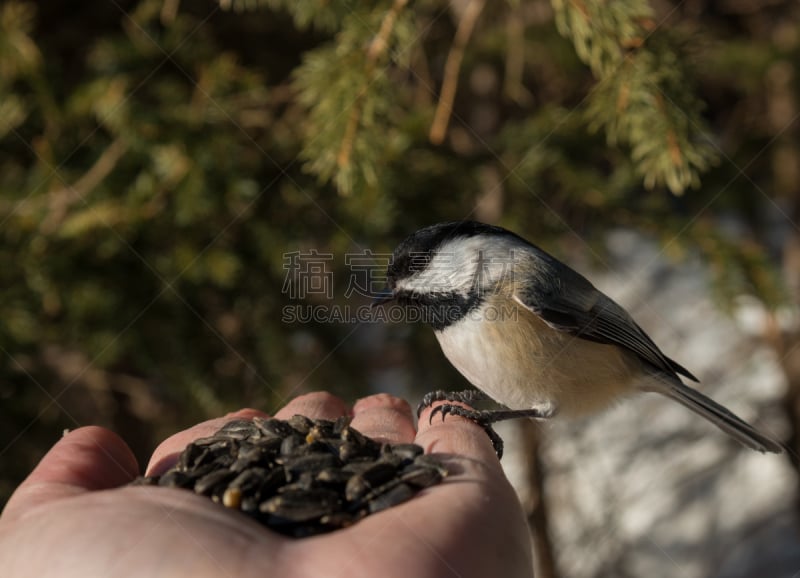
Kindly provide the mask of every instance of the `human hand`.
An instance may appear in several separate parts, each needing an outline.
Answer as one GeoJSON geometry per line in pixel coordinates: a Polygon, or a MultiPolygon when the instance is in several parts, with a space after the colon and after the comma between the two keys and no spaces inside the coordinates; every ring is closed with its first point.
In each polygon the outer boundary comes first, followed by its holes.
{"type": "MultiPolygon", "coordinates": [[[[300,540],[275,533],[243,514],[225,508],[191,492],[169,488],[122,486],[138,475],[138,465],[129,447],[111,431],[93,426],[77,429],[58,441],[11,497],[0,519],[0,555],[4,576],[114,577],[213,576],[304,578],[317,576],[442,578],[447,577],[532,577],[532,564],[528,531],[520,505],[502,471],[484,431],[470,421],[454,417],[428,424],[429,407],[422,415],[416,432],[408,403],[383,393],[359,400],[351,410],[340,399],[322,392],[297,397],[274,416],[284,420],[298,413],[314,419],[353,415],[352,426],[368,436],[392,443],[417,442],[429,453],[441,454],[452,472],[442,484],[426,489],[407,502],[368,517],[347,528],[300,540]]],[[[265,415],[254,410],[245,410],[205,422],[169,437],[154,452],[146,473],[159,474],[171,466],[189,441],[215,433],[227,420],[265,415]]]]}

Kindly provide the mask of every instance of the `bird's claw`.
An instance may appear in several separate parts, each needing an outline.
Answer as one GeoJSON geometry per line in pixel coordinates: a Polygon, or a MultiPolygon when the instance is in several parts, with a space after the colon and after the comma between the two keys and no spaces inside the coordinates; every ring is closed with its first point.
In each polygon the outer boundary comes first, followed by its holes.
{"type": "Polygon", "coordinates": [[[482,428],[489,438],[497,455],[498,459],[502,459],[504,448],[504,443],[502,439],[492,427],[491,412],[484,412],[463,408],[464,407],[448,404],[442,404],[433,408],[429,417],[429,424],[431,424],[434,416],[439,412],[442,416],[442,423],[447,415],[454,415],[466,418],[482,428]]]}
{"type": "Polygon", "coordinates": [[[437,413],[441,413],[442,417],[442,422],[444,422],[446,415],[451,414],[454,406],[447,404],[443,404],[433,408],[430,414],[429,419],[429,424],[432,424],[433,418],[437,413]]]}

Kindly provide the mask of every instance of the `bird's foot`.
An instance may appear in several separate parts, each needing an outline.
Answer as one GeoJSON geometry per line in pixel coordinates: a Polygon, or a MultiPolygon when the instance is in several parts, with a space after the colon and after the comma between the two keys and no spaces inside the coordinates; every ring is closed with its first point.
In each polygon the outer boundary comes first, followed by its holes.
{"type": "Polygon", "coordinates": [[[502,439],[493,428],[492,424],[505,420],[517,418],[547,419],[555,415],[555,408],[551,406],[544,408],[535,408],[523,410],[502,409],[498,410],[475,410],[449,404],[442,404],[432,409],[429,419],[431,423],[436,413],[441,413],[443,422],[447,414],[466,418],[480,426],[488,436],[499,459],[503,457],[504,443],[502,439]]]}
{"type": "Polygon", "coordinates": [[[504,448],[504,443],[502,439],[492,427],[492,422],[487,415],[493,413],[489,411],[481,411],[469,409],[459,406],[446,404],[434,407],[431,413],[429,423],[432,422],[433,418],[436,413],[441,413],[443,422],[447,414],[463,417],[473,422],[482,428],[489,438],[497,455],[498,459],[502,459],[504,448]]]}
{"type": "Polygon", "coordinates": [[[438,390],[425,394],[417,408],[417,417],[419,418],[423,410],[429,407],[435,402],[439,401],[458,402],[468,404],[478,401],[483,401],[489,399],[488,395],[477,389],[470,389],[461,391],[447,392],[442,390],[438,390]]]}

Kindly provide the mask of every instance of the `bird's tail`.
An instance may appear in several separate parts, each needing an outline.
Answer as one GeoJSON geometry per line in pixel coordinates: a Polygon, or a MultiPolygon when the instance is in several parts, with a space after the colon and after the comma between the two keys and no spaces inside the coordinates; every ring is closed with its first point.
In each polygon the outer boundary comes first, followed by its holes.
{"type": "Polygon", "coordinates": [[[752,426],[715,401],[696,390],[676,380],[668,380],[656,377],[646,389],[650,391],[654,391],[667,396],[713,423],[723,431],[747,447],[761,452],[780,453],[784,450],[779,443],[761,433],[752,426]]]}

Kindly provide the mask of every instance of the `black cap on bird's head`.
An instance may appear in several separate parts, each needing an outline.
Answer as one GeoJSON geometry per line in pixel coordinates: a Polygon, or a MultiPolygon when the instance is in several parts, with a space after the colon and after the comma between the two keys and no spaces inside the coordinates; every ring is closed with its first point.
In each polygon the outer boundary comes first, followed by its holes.
{"type": "Polygon", "coordinates": [[[393,252],[391,260],[387,270],[387,287],[393,290],[399,280],[405,279],[419,273],[431,264],[432,258],[442,246],[456,239],[475,237],[480,235],[506,237],[521,240],[518,236],[503,228],[474,221],[451,221],[428,226],[415,232],[402,241],[393,252]]]}

